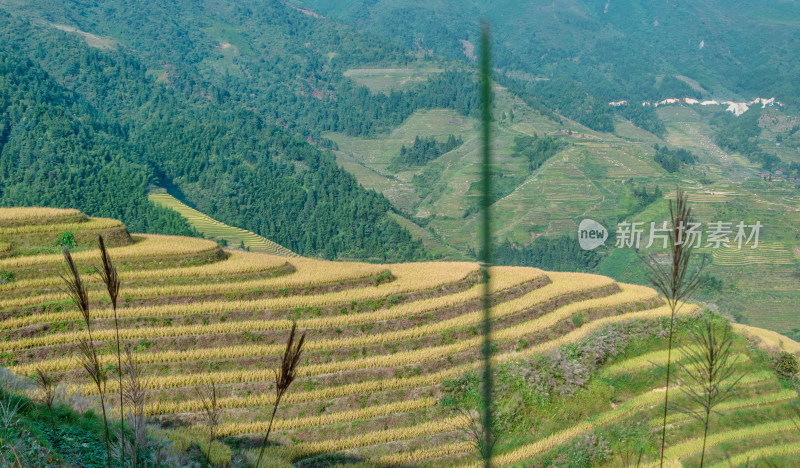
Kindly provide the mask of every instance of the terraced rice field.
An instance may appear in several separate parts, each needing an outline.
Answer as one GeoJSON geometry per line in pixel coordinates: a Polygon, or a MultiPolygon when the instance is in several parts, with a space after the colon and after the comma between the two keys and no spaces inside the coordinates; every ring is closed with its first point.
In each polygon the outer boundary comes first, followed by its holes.
{"type": "MultiPolygon", "coordinates": [[[[121,339],[135,349],[134,359],[145,367],[147,396],[146,413],[155,420],[202,432],[203,405],[195,388],[214,381],[223,415],[218,434],[252,441],[265,431],[274,398],[273,377],[293,321],[308,334],[297,380],[283,401],[273,428],[275,445],[268,450],[270,458],[313,466],[322,454],[333,454],[386,466],[406,464],[473,465],[475,447],[463,439],[463,420],[440,408],[441,383],[479,368],[481,290],[477,266],[472,263],[422,263],[383,265],[327,262],[313,259],[221,250],[215,242],[199,239],[134,234],[131,244],[110,249],[111,256],[120,266],[123,283],[119,313],[121,339]]],[[[651,288],[618,283],[604,276],[572,273],[548,273],[534,268],[500,267],[492,268],[494,362],[501,365],[580,341],[609,323],[667,317],[670,312],[651,288]]],[[[60,289],[58,255],[17,256],[0,260],[0,269],[15,272],[20,280],[0,286],[0,348],[5,366],[24,376],[39,367],[62,376],[70,391],[91,398],[95,391],[86,379],[74,354],[76,342],[85,335],[79,313],[60,289]]],[[[662,397],[655,388],[555,434],[547,434],[498,455],[498,466],[519,464],[597,427],[654,409],[662,397]]],[[[93,309],[93,333],[102,362],[112,364],[113,316],[97,277],[85,274],[93,309]]],[[[617,364],[608,375],[651,371],[648,361],[661,359],[658,353],[617,364]]],[[[763,405],[781,403],[789,399],[774,384],[759,394],[763,405]]],[[[82,272],[97,262],[97,251],[88,250],[74,255],[82,272]]],[[[770,376],[749,376],[748,385],[762,385],[770,376]]],[[[677,446],[681,456],[691,456],[693,451],[677,446]]],[[[691,314],[697,307],[686,305],[681,313],[691,314]]],[[[114,391],[118,382],[110,379],[107,390],[114,391]]]]}
{"type": "Polygon", "coordinates": [[[21,207],[19,208],[3,208],[0,212],[0,227],[4,228],[17,226],[41,224],[52,224],[68,222],[79,222],[88,218],[78,210],[72,209],[59,209],[39,207],[21,207]]]}
{"type": "MultiPolygon", "coordinates": [[[[729,192],[692,192],[687,192],[689,202],[694,203],[723,203],[731,200],[740,194],[729,192]]],[[[664,198],[668,200],[675,200],[676,194],[675,190],[665,194],[664,198]]]]}
{"type": "Polygon", "coordinates": [[[286,257],[297,257],[294,252],[270,240],[249,231],[222,223],[193,208],[186,205],[167,193],[153,193],[148,196],[151,201],[176,211],[188,221],[197,231],[210,238],[217,239],[223,239],[232,247],[237,247],[243,244],[250,251],[286,257]]]}
{"type": "Polygon", "coordinates": [[[774,242],[766,242],[760,241],[758,246],[754,249],[749,245],[743,245],[740,250],[734,243],[728,248],[722,247],[718,249],[703,248],[698,251],[711,254],[714,264],[726,266],[763,265],[791,265],[795,263],[793,252],[782,243],[774,242]]]}

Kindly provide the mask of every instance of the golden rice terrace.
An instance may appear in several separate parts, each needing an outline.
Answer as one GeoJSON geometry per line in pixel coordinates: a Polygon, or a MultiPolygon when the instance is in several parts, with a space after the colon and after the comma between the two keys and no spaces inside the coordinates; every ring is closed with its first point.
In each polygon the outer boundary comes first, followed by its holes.
{"type": "MultiPolygon", "coordinates": [[[[443,382],[479,368],[481,288],[477,264],[434,262],[383,265],[282,257],[220,248],[215,242],[194,238],[132,234],[118,221],[90,218],[74,210],[0,208],[0,270],[13,280],[0,281],[0,319],[2,364],[18,374],[30,374],[38,367],[62,375],[72,391],[91,397],[95,391],[75,358],[75,345],[86,333],[80,314],[62,290],[61,270],[64,260],[56,243],[65,232],[75,240],[73,252],[92,300],[93,334],[106,365],[115,362],[113,316],[103,285],[92,268],[99,263],[96,235],[103,234],[123,280],[119,313],[121,339],[135,349],[135,359],[144,365],[150,397],[145,411],[155,421],[201,432],[203,406],[195,389],[214,381],[223,413],[220,436],[257,439],[266,429],[274,397],[274,375],[293,322],[308,334],[297,381],[282,402],[274,426],[270,456],[311,466],[321,454],[339,453],[341,460],[366,460],[383,466],[429,464],[443,466],[476,464],[475,446],[464,438],[464,417],[445,411],[439,403],[443,382]]],[[[551,273],[527,267],[496,267],[492,269],[494,362],[513,362],[581,340],[608,323],[669,317],[669,310],[654,290],[591,274],[551,273]]],[[[495,462],[500,466],[522,463],[594,428],[633,417],[642,420],[656,418],[662,397],[655,378],[652,385],[637,394],[622,395],[602,412],[503,450],[495,462]]],[[[761,372],[744,378],[741,394],[727,403],[735,408],[769,407],[791,401],[793,392],[781,387],[775,377],[761,372]]],[[[653,363],[666,358],[657,353],[613,363],[605,374],[617,376],[651,371],[653,363]]],[[[691,458],[698,450],[692,438],[675,436],[670,451],[674,464],[691,458]]],[[[775,438],[792,430],[788,421],[772,421],[755,435],[729,433],[729,437],[775,438]]],[[[741,450],[770,450],[797,453],[800,439],[782,439],[741,450]]],[[[692,314],[698,308],[687,304],[680,314],[692,314]]],[[[108,392],[116,391],[117,380],[109,379],[108,392]]],[[[713,452],[714,463],[724,461],[720,453],[713,452]]],[[[673,425],[690,424],[684,417],[673,425]]]]}

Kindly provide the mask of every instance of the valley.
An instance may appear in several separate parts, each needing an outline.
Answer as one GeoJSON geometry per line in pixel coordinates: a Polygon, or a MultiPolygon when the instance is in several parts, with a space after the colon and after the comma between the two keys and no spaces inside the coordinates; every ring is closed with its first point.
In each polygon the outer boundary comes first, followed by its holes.
{"type": "Polygon", "coordinates": [[[560,2],[373,0],[48,1],[0,0],[0,466],[62,468],[344,468],[525,466],[558,468],[795,466],[800,452],[800,84],[799,0],[664,2],[565,0],[560,2]]]}
{"type": "MultiPolygon", "coordinates": [[[[756,174],[760,167],[739,154],[722,149],[714,143],[715,132],[709,122],[717,111],[684,105],[660,106],[657,112],[667,129],[663,139],[618,119],[615,134],[597,132],[562,117],[560,123],[542,115],[503,88],[496,88],[495,172],[514,183],[492,207],[496,219],[493,235],[498,243],[509,242],[524,247],[540,236],[574,236],[581,219],[592,218],[611,228],[621,221],[659,223],[667,218],[667,203],[678,184],[687,192],[700,222],[760,220],[764,225],[761,247],[746,253],[736,248],[699,251],[709,256],[708,274],[722,281],[721,289],[701,292],[704,301],[717,310],[754,325],[791,333],[798,297],[796,290],[797,254],[800,193],[790,181],[764,183],[756,174]],[[565,143],[563,149],[530,174],[523,159],[513,157],[515,137],[551,134],[565,143]],[[666,172],[653,159],[653,144],[688,150],[699,157],[699,162],[677,173],[666,172]],[[631,191],[640,186],[652,191],[658,185],[665,197],[643,208],[637,207],[631,191]],[[770,310],[763,310],[763,303],[771,303],[770,310]]],[[[324,135],[337,144],[337,164],[355,176],[364,187],[381,192],[411,222],[417,223],[416,236],[436,240],[436,251],[452,259],[465,258],[457,253],[476,249],[477,212],[470,212],[470,198],[475,196],[470,187],[478,182],[478,121],[449,110],[418,111],[386,135],[375,138],[356,138],[334,132],[324,135]],[[390,170],[403,145],[410,145],[416,137],[433,137],[443,142],[450,135],[458,135],[465,141],[461,146],[421,166],[390,170]]],[[[614,251],[613,246],[602,251],[604,259],[595,271],[631,282],[643,281],[643,261],[631,251],[614,251]]],[[[795,111],[765,107],[761,120],[789,118],[795,111]]],[[[787,162],[800,161],[800,154],[796,150],[784,152],[787,162]]],[[[774,142],[774,133],[764,126],[761,139],[774,142]]]]}

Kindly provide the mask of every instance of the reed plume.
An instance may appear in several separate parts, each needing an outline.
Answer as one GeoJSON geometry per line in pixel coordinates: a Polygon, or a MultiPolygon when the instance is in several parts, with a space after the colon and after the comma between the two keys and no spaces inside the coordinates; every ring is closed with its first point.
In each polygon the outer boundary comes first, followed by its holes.
{"type": "Polygon", "coordinates": [[[295,339],[297,324],[293,323],[282,360],[280,369],[275,371],[276,391],[276,396],[270,421],[265,435],[261,445],[256,467],[260,466],[266,447],[276,413],[281,399],[288,390],[291,384],[295,379],[298,366],[306,336],[305,331],[300,335],[299,339],[295,339]]]}
{"type": "Polygon", "coordinates": [[[113,309],[116,344],[118,386],[120,414],[120,466],[125,466],[125,431],[125,420],[123,396],[123,379],[122,358],[117,309],[121,281],[116,268],[113,264],[105,244],[103,236],[99,234],[98,239],[101,257],[101,265],[95,268],[96,272],[106,287],[113,309]]]}
{"type": "Polygon", "coordinates": [[[50,417],[51,428],[53,443],[57,448],[58,442],[54,417],[54,404],[56,396],[56,387],[61,379],[59,376],[50,374],[45,371],[39,366],[35,371],[32,377],[35,385],[41,393],[41,402],[47,407],[50,417]]]}
{"type": "Polygon", "coordinates": [[[209,430],[209,443],[206,455],[207,463],[211,464],[213,445],[217,437],[216,430],[219,425],[221,413],[218,403],[216,386],[214,381],[210,380],[209,384],[205,387],[196,388],[196,392],[202,404],[204,414],[206,418],[209,430]]]}
{"type": "Polygon", "coordinates": [[[88,339],[80,339],[78,346],[80,363],[97,388],[100,400],[105,430],[104,434],[107,452],[107,461],[109,468],[112,466],[110,444],[110,435],[105,403],[106,374],[99,361],[92,336],[91,325],[90,304],[88,292],[81,278],[77,267],[68,248],[64,246],[62,249],[67,268],[67,274],[59,273],[66,286],[66,291],[79,310],[87,328],[88,339]]]}
{"type": "Polygon", "coordinates": [[[730,326],[726,323],[722,325],[722,330],[710,320],[705,320],[700,328],[690,330],[691,344],[681,349],[683,359],[678,364],[684,376],[678,376],[679,388],[688,400],[687,405],[675,405],[677,410],[694,418],[703,424],[704,428],[700,467],[704,466],[706,443],[708,437],[710,416],[714,408],[732,396],[732,391],[745,374],[736,375],[738,369],[731,360],[733,340],[730,330],[730,326]]]}
{"type": "Polygon", "coordinates": [[[688,203],[688,195],[678,186],[675,202],[671,201],[669,206],[671,227],[669,237],[672,258],[669,266],[662,266],[652,254],[645,263],[649,270],[649,279],[652,284],[665,298],[670,309],[669,333],[668,338],[668,353],[666,367],[666,377],[660,453],[660,467],[663,467],[671,373],[671,359],[673,343],[675,315],[701,283],[700,273],[706,264],[704,257],[697,271],[691,274],[689,268],[693,250],[695,246],[686,240],[692,240],[686,231],[691,228],[693,221],[692,210],[688,203]]]}
{"type": "Polygon", "coordinates": [[[130,346],[125,346],[125,360],[123,364],[123,372],[125,376],[123,396],[131,410],[129,416],[132,433],[131,451],[132,467],[137,468],[140,457],[146,452],[147,446],[147,441],[145,429],[146,420],[145,415],[145,408],[147,401],[147,394],[146,390],[148,383],[143,375],[144,373],[142,365],[134,360],[130,346]]]}

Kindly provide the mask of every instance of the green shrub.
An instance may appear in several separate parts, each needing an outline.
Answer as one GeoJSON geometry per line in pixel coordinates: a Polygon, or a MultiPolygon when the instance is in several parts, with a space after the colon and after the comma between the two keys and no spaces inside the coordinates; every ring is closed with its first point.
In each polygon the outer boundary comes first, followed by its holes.
{"type": "Polygon", "coordinates": [[[772,357],[771,362],[771,366],[777,375],[782,379],[791,380],[800,373],[800,366],[796,357],[791,353],[783,351],[784,352],[775,353],[772,357]]]}
{"type": "Polygon", "coordinates": [[[58,246],[65,247],[69,249],[73,249],[76,245],[73,233],[68,231],[65,231],[60,234],[58,238],[58,246]]]}
{"type": "Polygon", "coordinates": [[[4,270],[0,270],[0,284],[6,284],[11,282],[14,281],[14,276],[13,272],[8,271],[4,270]]]}

